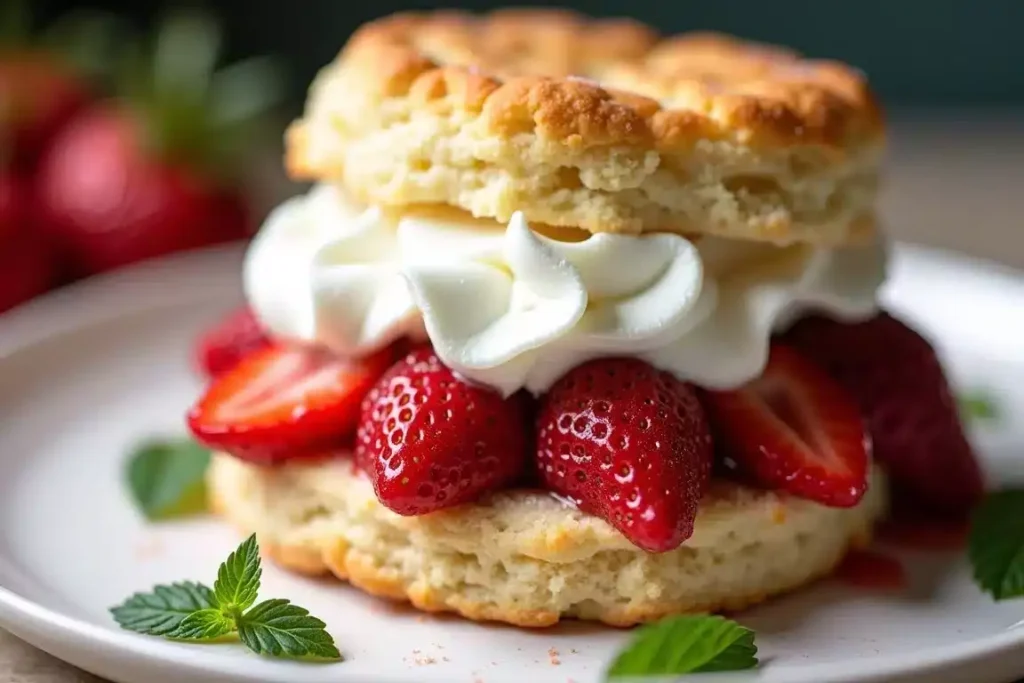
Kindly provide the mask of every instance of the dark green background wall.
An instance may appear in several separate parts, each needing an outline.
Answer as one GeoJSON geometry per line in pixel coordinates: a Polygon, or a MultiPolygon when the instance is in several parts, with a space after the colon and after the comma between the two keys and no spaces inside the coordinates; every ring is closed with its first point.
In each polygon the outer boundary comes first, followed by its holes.
{"type": "MultiPolygon", "coordinates": [[[[691,29],[718,29],[757,39],[785,43],[812,55],[842,59],[866,70],[889,105],[979,105],[1024,104],[1024,0],[862,0],[850,2],[801,0],[698,0],[581,0],[568,5],[598,15],[632,15],[669,32],[691,29]]],[[[315,69],[331,58],[353,28],[367,19],[402,9],[429,8],[437,4],[427,1],[397,2],[385,0],[212,0],[206,4],[224,16],[230,32],[230,50],[235,54],[274,52],[283,56],[290,65],[294,97],[298,100],[315,69]]],[[[143,21],[160,5],[139,0],[96,0],[91,4],[122,10],[143,21]]],[[[482,0],[464,0],[446,5],[472,9],[484,9],[504,4],[482,0]]],[[[84,3],[68,0],[48,1],[50,12],[84,3]]]]}

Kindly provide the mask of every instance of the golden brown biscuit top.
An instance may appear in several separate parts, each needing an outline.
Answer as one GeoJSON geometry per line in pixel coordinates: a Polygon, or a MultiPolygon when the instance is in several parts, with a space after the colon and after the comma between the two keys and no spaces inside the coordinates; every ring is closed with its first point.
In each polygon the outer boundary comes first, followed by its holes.
{"type": "Polygon", "coordinates": [[[440,101],[487,115],[492,131],[506,133],[529,132],[583,146],[648,143],[660,149],[679,148],[701,138],[728,137],[753,146],[807,144],[838,148],[877,144],[885,131],[880,110],[862,72],[841,63],[807,59],[790,50],[710,33],[694,33],[662,38],[651,28],[627,19],[593,20],[562,9],[502,10],[481,16],[452,11],[394,15],[365,25],[354,34],[342,52],[340,67],[360,71],[367,86],[383,97],[410,97],[421,102],[440,101]]]}

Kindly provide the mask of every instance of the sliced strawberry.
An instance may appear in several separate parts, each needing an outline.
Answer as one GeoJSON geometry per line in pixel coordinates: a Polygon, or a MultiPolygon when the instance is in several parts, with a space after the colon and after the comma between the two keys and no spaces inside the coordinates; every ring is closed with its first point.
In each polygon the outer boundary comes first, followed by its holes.
{"type": "Polygon", "coordinates": [[[211,447],[231,453],[245,460],[268,464],[339,447],[351,441],[358,419],[361,400],[392,361],[391,350],[386,350],[360,360],[340,358],[322,350],[274,346],[250,355],[234,368],[216,379],[188,415],[189,427],[198,440],[211,447]]]}
{"type": "Polygon", "coordinates": [[[851,394],[858,403],[870,430],[875,457],[886,469],[896,487],[908,498],[932,511],[960,515],[970,510],[984,495],[983,478],[976,457],[964,433],[952,392],[935,351],[922,336],[888,314],[884,313],[872,319],[858,324],[845,324],[822,317],[803,319],[785,334],[785,340],[817,363],[851,394]]]}
{"type": "Polygon", "coordinates": [[[730,459],[741,471],[763,486],[784,491],[833,507],[851,507],[858,503],[867,489],[870,443],[856,403],[839,385],[815,365],[787,346],[776,344],[772,347],[768,365],[762,376],[733,391],[705,391],[703,400],[710,417],[716,442],[724,456],[730,459]]]}
{"type": "Polygon", "coordinates": [[[209,377],[215,377],[234,367],[245,357],[258,350],[268,347],[271,343],[262,326],[248,307],[244,307],[233,312],[216,326],[201,336],[196,347],[196,360],[200,369],[209,377]]]}
{"type": "Polygon", "coordinates": [[[411,351],[380,379],[365,399],[356,442],[356,463],[369,475],[381,504],[402,515],[420,515],[474,500],[486,492],[506,485],[522,473],[527,453],[527,403],[521,394],[505,399],[491,390],[471,385],[456,377],[438,358],[430,347],[421,347],[411,351]]]}
{"type": "Polygon", "coordinates": [[[692,535],[699,501],[709,482],[713,450],[710,430],[701,406],[692,387],[639,360],[622,358],[592,360],[574,369],[557,381],[542,401],[537,420],[536,468],[542,481],[551,490],[576,501],[581,509],[604,519],[639,547],[650,552],[672,551],[692,535]]]}

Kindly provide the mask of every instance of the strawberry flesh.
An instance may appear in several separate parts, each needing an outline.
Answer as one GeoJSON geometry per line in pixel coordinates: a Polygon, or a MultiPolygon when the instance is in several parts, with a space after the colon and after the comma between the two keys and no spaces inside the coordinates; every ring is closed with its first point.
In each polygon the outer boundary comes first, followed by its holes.
{"type": "Polygon", "coordinates": [[[872,438],[874,455],[886,469],[894,485],[905,499],[914,501],[925,509],[957,516],[967,512],[980,501],[984,493],[982,473],[963,429],[952,392],[935,351],[923,337],[886,312],[858,324],[846,324],[822,317],[807,318],[799,322],[785,334],[784,339],[818,364],[853,396],[862,411],[872,438]]]}
{"type": "Polygon", "coordinates": [[[229,315],[217,325],[202,335],[196,346],[196,361],[200,369],[209,377],[215,377],[233,368],[245,357],[258,350],[268,347],[271,343],[262,326],[248,307],[242,307],[229,315]]]}
{"type": "Polygon", "coordinates": [[[856,403],[840,386],[815,365],[787,346],[776,344],[771,349],[769,362],[762,376],[733,391],[705,391],[703,396],[718,446],[724,457],[741,473],[764,487],[780,490],[833,507],[852,507],[860,501],[867,489],[870,443],[856,403]]]}
{"type": "Polygon", "coordinates": [[[366,397],[363,405],[355,452],[357,466],[368,474],[381,503],[400,515],[420,515],[474,500],[515,480],[524,468],[528,441],[527,402],[520,393],[506,400],[491,390],[471,385],[458,378],[443,364],[428,346],[410,352],[385,373],[366,397]]]}
{"type": "Polygon", "coordinates": [[[713,452],[711,434],[701,406],[691,386],[637,359],[609,358],[584,363],[560,378],[542,400],[537,420],[536,470],[546,487],[577,502],[581,510],[599,516],[624,534],[632,543],[649,552],[662,552],[674,549],[692,535],[699,502],[709,482],[713,452]]]}
{"type": "Polygon", "coordinates": [[[188,425],[197,439],[212,448],[225,451],[251,462],[272,464],[340,448],[351,442],[356,427],[361,400],[392,360],[391,350],[386,350],[362,359],[345,359],[318,349],[273,346],[248,356],[232,369],[215,379],[204,395],[189,412],[188,425]]]}

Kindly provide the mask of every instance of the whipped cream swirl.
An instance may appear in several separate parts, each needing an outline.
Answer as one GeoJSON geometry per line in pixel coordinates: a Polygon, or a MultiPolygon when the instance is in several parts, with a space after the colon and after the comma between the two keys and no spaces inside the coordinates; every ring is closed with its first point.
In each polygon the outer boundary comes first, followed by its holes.
{"type": "Polygon", "coordinates": [[[286,202],[273,212],[246,254],[245,293],[257,316],[275,336],[321,344],[342,354],[364,355],[403,336],[428,337],[443,362],[467,379],[491,386],[507,395],[521,388],[540,394],[569,369],[591,358],[612,355],[637,356],[684,379],[709,388],[732,388],[760,375],[766,362],[771,334],[808,309],[821,310],[852,321],[875,314],[877,291],[886,277],[884,246],[840,249],[774,245],[708,238],[692,241],[675,234],[624,235],[597,234],[578,241],[561,241],[532,230],[521,214],[515,214],[507,226],[450,212],[389,213],[381,208],[356,206],[333,187],[323,185],[286,202]]]}

